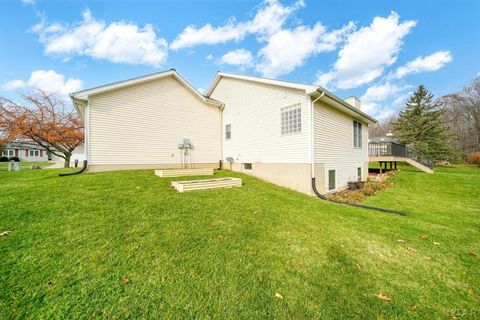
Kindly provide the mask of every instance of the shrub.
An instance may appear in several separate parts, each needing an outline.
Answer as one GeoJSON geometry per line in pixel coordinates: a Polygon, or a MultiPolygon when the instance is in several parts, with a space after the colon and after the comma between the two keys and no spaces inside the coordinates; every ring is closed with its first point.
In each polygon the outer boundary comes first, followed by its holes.
{"type": "Polygon", "coordinates": [[[8,157],[2,156],[0,158],[0,162],[8,162],[8,157]]]}
{"type": "Polygon", "coordinates": [[[361,202],[368,197],[375,195],[379,192],[393,186],[393,182],[389,179],[394,174],[393,170],[392,172],[381,175],[379,181],[373,180],[368,179],[365,183],[364,188],[357,190],[345,190],[330,194],[326,195],[330,200],[334,200],[347,202],[356,204],[361,202]]]}
{"type": "Polygon", "coordinates": [[[19,157],[14,156],[9,158],[8,159],[9,163],[11,161],[17,162],[21,162],[20,161],[19,157]]]}
{"type": "Polygon", "coordinates": [[[480,151],[476,151],[478,152],[474,152],[468,155],[467,161],[469,164],[473,164],[480,165],[480,151]]]}

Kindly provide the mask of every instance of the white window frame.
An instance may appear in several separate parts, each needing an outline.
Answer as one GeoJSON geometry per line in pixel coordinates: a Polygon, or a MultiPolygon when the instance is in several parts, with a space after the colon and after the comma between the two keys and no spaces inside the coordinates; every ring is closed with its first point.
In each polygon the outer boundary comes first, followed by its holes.
{"type": "Polygon", "coordinates": [[[361,149],[362,149],[363,145],[363,125],[361,122],[354,120],[353,123],[353,132],[354,148],[361,149]]]}
{"type": "Polygon", "coordinates": [[[328,192],[332,192],[337,190],[337,176],[336,169],[328,169],[327,172],[327,178],[328,176],[327,183],[327,188],[328,192]],[[330,189],[330,171],[334,171],[334,188],[332,189],[330,189]]]}
{"type": "Polygon", "coordinates": [[[39,157],[40,155],[40,154],[39,150],[29,150],[29,156],[32,157],[39,157]]]}
{"type": "Polygon", "coordinates": [[[5,156],[9,157],[13,157],[15,155],[15,151],[12,149],[8,149],[10,150],[6,150],[5,149],[4,154],[6,154],[5,156]]]}
{"type": "Polygon", "coordinates": [[[281,123],[280,121],[281,136],[285,136],[294,134],[298,134],[302,132],[302,112],[301,103],[281,108],[281,123]]]}
{"type": "Polygon", "coordinates": [[[225,127],[225,140],[231,140],[231,124],[226,124],[225,127]]]}

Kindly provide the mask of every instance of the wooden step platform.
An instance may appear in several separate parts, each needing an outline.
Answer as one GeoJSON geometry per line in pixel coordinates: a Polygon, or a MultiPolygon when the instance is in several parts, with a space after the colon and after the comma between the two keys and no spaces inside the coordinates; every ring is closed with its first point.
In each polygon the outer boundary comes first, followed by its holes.
{"type": "Polygon", "coordinates": [[[159,176],[160,177],[169,177],[190,176],[196,176],[213,175],[213,168],[200,168],[198,169],[161,169],[155,170],[155,175],[159,176]]]}
{"type": "Polygon", "coordinates": [[[177,191],[182,192],[210,189],[224,188],[241,187],[242,185],[242,179],[238,178],[227,177],[225,178],[210,179],[202,180],[180,181],[172,181],[171,184],[177,191]]]}

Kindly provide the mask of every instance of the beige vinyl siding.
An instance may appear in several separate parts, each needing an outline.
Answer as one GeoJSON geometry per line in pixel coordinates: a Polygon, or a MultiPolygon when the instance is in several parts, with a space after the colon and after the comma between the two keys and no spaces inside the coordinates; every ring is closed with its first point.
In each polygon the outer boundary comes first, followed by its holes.
{"type": "Polygon", "coordinates": [[[168,164],[181,162],[181,153],[177,146],[187,137],[195,147],[192,151],[191,161],[195,163],[217,163],[220,159],[221,154],[220,135],[220,111],[218,107],[207,105],[182,85],[172,76],[163,78],[100,94],[89,97],[89,161],[90,165],[135,164],[168,164]]]}
{"type": "Polygon", "coordinates": [[[357,168],[361,166],[363,178],[367,177],[365,170],[365,163],[368,163],[368,125],[362,122],[362,148],[355,148],[353,139],[353,120],[361,121],[350,116],[322,103],[315,103],[314,120],[315,162],[324,164],[325,176],[325,191],[328,191],[328,171],[333,169],[336,170],[336,185],[337,189],[341,189],[347,186],[349,180],[357,178],[357,168]]]}
{"type": "Polygon", "coordinates": [[[258,83],[237,79],[222,77],[211,95],[214,99],[221,101],[225,104],[223,115],[222,135],[223,145],[223,158],[232,157],[236,163],[310,163],[309,152],[310,148],[309,141],[310,124],[309,115],[309,103],[308,96],[300,90],[258,83]],[[281,108],[299,104],[301,111],[301,132],[285,135],[281,135],[281,108]],[[225,128],[226,124],[231,124],[231,139],[225,140],[225,128]]]}

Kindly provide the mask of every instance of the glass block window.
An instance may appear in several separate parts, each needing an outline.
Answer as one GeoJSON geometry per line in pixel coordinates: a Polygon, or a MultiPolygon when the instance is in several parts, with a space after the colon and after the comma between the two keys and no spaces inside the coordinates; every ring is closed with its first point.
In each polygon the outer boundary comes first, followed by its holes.
{"type": "Polygon", "coordinates": [[[301,132],[301,104],[297,104],[292,106],[281,108],[281,134],[284,135],[292,134],[301,132]]]}

